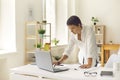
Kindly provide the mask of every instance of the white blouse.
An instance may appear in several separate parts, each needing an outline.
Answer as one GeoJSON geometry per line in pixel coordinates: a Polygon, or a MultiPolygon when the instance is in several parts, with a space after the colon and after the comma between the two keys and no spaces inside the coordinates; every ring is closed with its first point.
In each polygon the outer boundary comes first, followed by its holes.
{"type": "Polygon", "coordinates": [[[76,35],[72,33],[68,46],[65,50],[63,54],[64,55],[65,55],[69,56],[71,53],[73,49],[73,46],[76,44],[80,50],[78,56],[79,63],[82,65],[83,63],[83,57],[84,59],[84,64],[87,64],[88,62],[88,58],[92,58],[92,66],[95,66],[96,62],[97,58],[98,60],[97,48],[95,36],[95,34],[92,28],[91,27],[83,26],[81,33],[81,40],[82,41],[78,40],[77,35],[76,35]]]}

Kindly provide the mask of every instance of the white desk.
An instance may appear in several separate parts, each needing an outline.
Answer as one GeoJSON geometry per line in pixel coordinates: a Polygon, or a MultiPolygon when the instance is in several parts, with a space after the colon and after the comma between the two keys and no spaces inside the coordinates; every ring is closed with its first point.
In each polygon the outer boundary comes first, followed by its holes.
{"type": "MultiPolygon", "coordinates": [[[[15,75],[21,77],[23,76],[24,78],[25,76],[30,78],[30,77],[35,79],[29,79],[29,80],[41,80],[45,80],[47,79],[42,79],[41,76],[43,77],[52,78],[52,80],[54,79],[55,80],[59,80],[57,79],[62,80],[119,80],[120,76],[119,77],[120,73],[120,72],[116,72],[118,73],[114,75],[114,77],[105,76],[103,77],[100,76],[100,71],[103,70],[107,70],[111,71],[113,69],[103,68],[101,67],[97,68],[93,68],[85,70],[81,69],[74,70],[74,68],[76,68],[79,66],[75,65],[66,65],[64,66],[70,68],[70,70],[62,72],[54,73],[39,69],[36,65],[27,65],[23,66],[20,67],[16,68],[15,68],[10,71],[13,73],[18,73],[14,75],[15,77],[15,75]],[[94,72],[96,71],[98,73],[96,77],[92,77],[90,76],[88,77],[84,76],[84,71],[89,71],[94,72]],[[19,75],[22,74],[24,75],[19,75]]],[[[27,78],[23,80],[28,80],[27,78]]]]}

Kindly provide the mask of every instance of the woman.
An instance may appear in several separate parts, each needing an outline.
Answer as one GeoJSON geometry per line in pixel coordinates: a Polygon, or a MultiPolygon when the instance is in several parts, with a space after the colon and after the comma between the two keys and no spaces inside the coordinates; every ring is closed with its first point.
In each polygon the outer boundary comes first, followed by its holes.
{"type": "Polygon", "coordinates": [[[71,53],[73,49],[73,46],[76,44],[80,49],[78,56],[79,63],[82,65],[79,67],[84,68],[89,68],[93,66],[95,66],[97,58],[97,47],[94,33],[91,27],[83,26],[80,19],[78,18],[80,17],[75,16],[71,16],[67,21],[67,25],[69,29],[72,33],[71,38],[69,42],[69,44],[65,51],[64,51],[63,55],[59,61],[53,63],[53,64],[58,65],[62,63],[62,62],[68,58],[71,53]]]}

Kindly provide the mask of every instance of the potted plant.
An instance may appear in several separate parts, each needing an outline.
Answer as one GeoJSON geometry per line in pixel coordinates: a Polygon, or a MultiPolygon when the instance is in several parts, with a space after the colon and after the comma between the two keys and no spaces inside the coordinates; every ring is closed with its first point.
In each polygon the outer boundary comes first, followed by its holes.
{"type": "Polygon", "coordinates": [[[113,44],[113,41],[109,41],[110,44],[113,44]]]}
{"type": "Polygon", "coordinates": [[[45,20],[43,20],[42,23],[46,24],[48,22],[45,20]]]}
{"type": "Polygon", "coordinates": [[[43,36],[45,33],[45,29],[41,29],[39,30],[38,31],[39,35],[40,33],[41,38],[43,38],[43,36]]]}
{"type": "Polygon", "coordinates": [[[52,41],[54,44],[55,45],[57,45],[59,43],[59,39],[58,41],[55,37],[52,41]]]}
{"type": "Polygon", "coordinates": [[[91,20],[92,21],[95,26],[98,21],[99,23],[99,21],[96,17],[92,17],[91,20]]]}
{"type": "Polygon", "coordinates": [[[37,48],[35,49],[41,49],[42,45],[43,44],[37,43],[38,44],[33,46],[37,48]]]}

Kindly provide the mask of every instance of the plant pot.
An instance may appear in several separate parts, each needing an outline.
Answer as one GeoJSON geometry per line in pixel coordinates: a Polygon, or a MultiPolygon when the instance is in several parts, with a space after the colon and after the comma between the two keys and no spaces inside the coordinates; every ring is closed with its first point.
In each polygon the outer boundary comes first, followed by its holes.
{"type": "Polygon", "coordinates": [[[113,44],[113,42],[111,41],[109,41],[109,44],[113,44]]]}
{"type": "Polygon", "coordinates": [[[96,25],[96,23],[93,24],[96,25]]]}
{"type": "Polygon", "coordinates": [[[44,35],[43,34],[39,34],[40,38],[43,39],[44,35]]]}
{"type": "Polygon", "coordinates": [[[44,48],[45,51],[49,51],[50,49],[50,43],[45,43],[44,48]]]}

